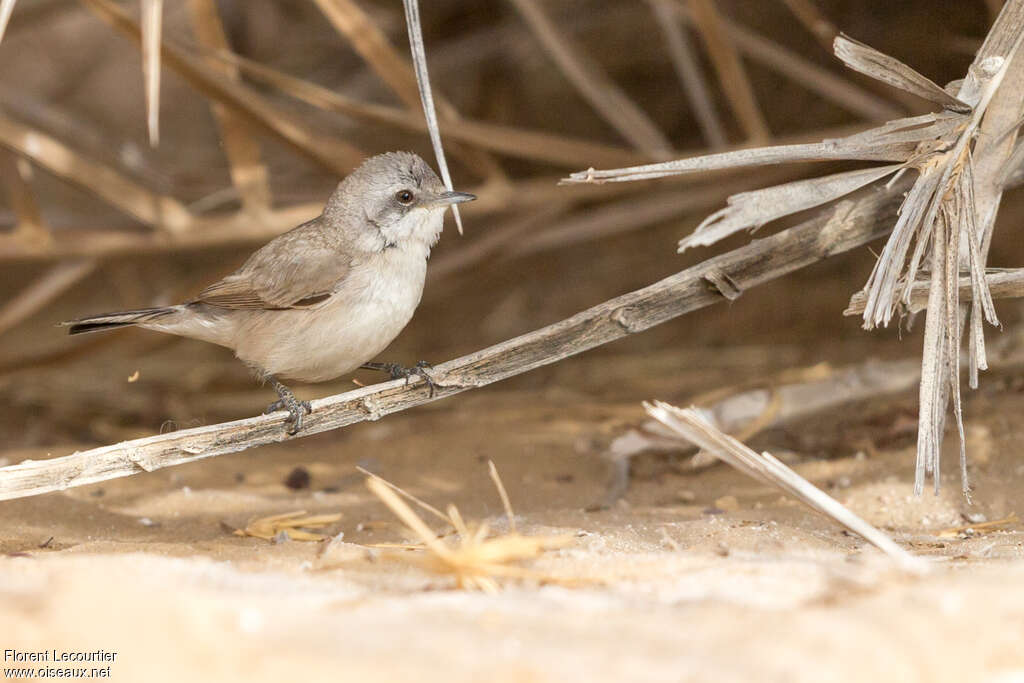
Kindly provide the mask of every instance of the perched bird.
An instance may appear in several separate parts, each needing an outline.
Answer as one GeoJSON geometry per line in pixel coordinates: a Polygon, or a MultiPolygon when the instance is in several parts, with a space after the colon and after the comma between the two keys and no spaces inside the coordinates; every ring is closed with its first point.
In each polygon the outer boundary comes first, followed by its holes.
{"type": "Polygon", "coordinates": [[[394,378],[419,374],[430,383],[423,362],[410,370],[391,363],[367,363],[391,343],[408,322],[422,298],[428,255],[442,232],[444,214],[450,205],[473,200],[474,194],[448,191],[423,158],[408,152],[392,152],[370,158],[339,184],[320,216],[274,239],[253,254],[237,271],[206,288],[193,300],[173,306],[95,315],[64,323],[75,334],[133,325],[148,329],[198,339],[228,347],[262,379],[270,383],[280,398],[267,411],[287,409],[290,435],[302,429],[304,413],[312,411],[309,402],[298,400],[280,378],[312,382],[327,381],[360,367],[389,371],[394,378]]]}

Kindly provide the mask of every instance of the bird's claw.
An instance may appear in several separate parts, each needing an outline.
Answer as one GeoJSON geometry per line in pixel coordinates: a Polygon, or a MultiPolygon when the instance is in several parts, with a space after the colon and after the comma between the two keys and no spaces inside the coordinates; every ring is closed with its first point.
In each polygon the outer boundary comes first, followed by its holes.
{"type": "Polygon", "coordinates": [[[268,414],[283,410],[287,410],[289,415],[285,422],[289,425],[287,431],[289,435],[293,435],[302,429],[305,414],[310,414],[312,411],[311,405],[309,401],[300,401],[292,397],[292,400],[280,399],[269,405],[264,414],[268,414]]]}
{"type": "Polygon", "coordinates": [[[430,363],[420,360],[413,367],[407,368],[396,363],[367,363],[362,366],[367,369],[371,369],[380,370],[389,373],[391,379],[404,379],[407,386],[412,377],[416,376],[422,378],[429,388],[429,397],[433,398],[435,394],[437,385],[428,371],[433,367],[430,363]]]}

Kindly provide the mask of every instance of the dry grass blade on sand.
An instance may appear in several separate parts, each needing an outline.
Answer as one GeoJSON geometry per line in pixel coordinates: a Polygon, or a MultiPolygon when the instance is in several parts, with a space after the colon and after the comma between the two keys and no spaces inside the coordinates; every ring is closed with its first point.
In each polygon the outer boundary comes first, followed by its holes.
{"type": "Polygon", "coordinates": [[[244,528],[231,530],[234,535],[260,538],[271,541],[285,538],[289,540],[315,542],[324,541],[328,536],[307,530],[310,529],[323,529],[341,520],[341,513],[313,515],[308,515],[304,509],[255,519],[249,522],[244,528]]]}
{"type": "Polygon", "coordinates": [[[425,505],[396,486],[372,474],[366,481],[366,485],[406,526],[420,541],[428,552],[426,557],[404,553],[393,555],[395,559],[405,561],[415,558],[414,563],[440,574],[452,576],[459,588],[472,589],[493,593],[499,591],[501,579],[529,580],[547,583],[579,583],[578,579],[568,580],[519,566],[520,562],[536,558],[546,551],[564,547],[573,539],[569,536],[525,536],[516,531],[511,505],[496,469],[491,462],[490,472],[509,519],[510,532],[503,535],[491,536],[489,525],[485,522],[475,525],[466,524],[455,505],[449,505],[447,515],[442,515],[434,507],[426,506],[434,514],[439,515],[453,527],[458,535],[458,543],[450,544],[439,538],[405,502],[401,496],[425,505]]]}
{"type": "Polygon", "coordinates": [[[695,409],[681,409],[663,402],[657,401],[652,404],[645,402],[644,407],[648,414],[679,435],[755,479],[780,489],[860,536],[886,554],[902,569],[914,574],[927,574],[929,564],[904,550],[883,533],[869,524],[768,453],[759,454],[714,427],[695,409]]]}

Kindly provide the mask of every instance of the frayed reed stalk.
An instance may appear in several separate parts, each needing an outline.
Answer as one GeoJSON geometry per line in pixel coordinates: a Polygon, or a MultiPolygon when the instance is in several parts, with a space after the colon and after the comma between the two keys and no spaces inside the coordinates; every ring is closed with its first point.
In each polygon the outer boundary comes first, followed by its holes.
{"type": "Polygon", "coordinates": [[[1008,166],[1023,159],[1012,153],[1022,97],[1018,85],[1024,82],[1024,60],[1017,56],[1024,32],[1024,0],[1008,1],[963,80],[945,89],[894,58],[841,35],[835,39],[834,52],[848,67],[941,107],[938,113],[893,121],[860,134],[814,144],[757,148],[630,168],[575,173],[565,182],[582,183],[639,180],[722,168],[790,161],[834,159],[890,161],[891,165],[791,183],[731,197],[727,208],[713,214],[680,243],[680,249],[713,243],[744,229],[755,229],[765,222],[834,200],[891,175],[901,175],[913,168],[918,175],[899,211],[899,217],[864,289],[864,328],[884,326],[909,306],[919,269],[930,268],[931,278],[920,392],[921,401],[915,490],[921,493],[927,475],[939,486],[939,456],[945,416],[950,399],[961,437],[961,479],[965,494],[969,491],[960,404],[958,352],[962,334],[958,280],[961,269],[970,273],[972,291],[970,315],[970,384],[977,386],[977,371],[986,367],[982,320],[998,325],[985,273],[985,259],[999,198],[1012,171],[1008,166]],[[1000,88],[1008,77],[1011,87],[1000,88]]]}

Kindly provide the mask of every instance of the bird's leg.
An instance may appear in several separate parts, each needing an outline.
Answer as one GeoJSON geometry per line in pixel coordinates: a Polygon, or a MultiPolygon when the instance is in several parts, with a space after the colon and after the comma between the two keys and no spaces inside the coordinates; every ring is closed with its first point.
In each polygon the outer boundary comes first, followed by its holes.
{"type": "Polygon", "coordinates": [[[280,398],[268,407],[265,413],[270,413],[285,409],[290,413],[286,421],[289,425],[288,434],[293,435],[300,431],[303,424],[304,415],[312,412],[310,401],[299,401],[289,388],[270,375],[266,375],[267,380],[275,390],[280,398]]]}
{"type": "Polygon", "coordinates": [[[364,363],[360,368],[381,371],[389,373],[392,379],[400,379],[404,378],[407,385],[411,377],[416,376],[421,377],[429,387],[429,395],[432,399],[435,393],[436,386],[433,379],[427,371],[432,368],[431,364],[422,360],[417,362],[415,366],[410,369],[395,363],[378,363],[374,362],[364,363]]]}

